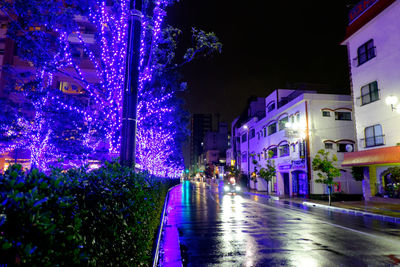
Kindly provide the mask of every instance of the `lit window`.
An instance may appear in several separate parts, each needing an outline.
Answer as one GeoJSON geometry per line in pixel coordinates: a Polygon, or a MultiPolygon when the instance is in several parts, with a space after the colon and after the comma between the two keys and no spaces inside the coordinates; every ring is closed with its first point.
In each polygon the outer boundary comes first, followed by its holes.
{"type": "Polygon", "coordinates": [[[285,126],[288,121],[288,117],[285,117],[280,120],[279,121],[279,130],[282,130],[286,128],[286,126],[285,126]]]}
{"type": "Polygon", "coordinates": [[[370,40],[362,45],[358,48],[357,53],[358,66],[359,66],[368,61],[376,56],[375,51],[374,42],[373,44],[373,39],[370,40]]]}
{"type": "Polygon", "coordinates": [[[363,105],[379,100],[379,95],[377,83],[376,81],[373,82],[366,85],[361,88],[361,101],[362,105],[363,105]]]}

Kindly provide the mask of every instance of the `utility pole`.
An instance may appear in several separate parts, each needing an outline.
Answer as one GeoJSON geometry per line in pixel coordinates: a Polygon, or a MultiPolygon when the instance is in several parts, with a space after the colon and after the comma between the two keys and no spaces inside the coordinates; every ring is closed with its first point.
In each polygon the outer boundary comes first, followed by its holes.
{"type": "Polygon", "coordinates": [[[141,14],[142,6],[142,0],[130,0],[130,7],[128,23],[127,52],[123,98],[122,128],[121,132],[120,165],[131,167],[135,167],[136,148],[137,114],[138,84],[139,86],[139,68],[141,27],[142,13],[141,14]]]}

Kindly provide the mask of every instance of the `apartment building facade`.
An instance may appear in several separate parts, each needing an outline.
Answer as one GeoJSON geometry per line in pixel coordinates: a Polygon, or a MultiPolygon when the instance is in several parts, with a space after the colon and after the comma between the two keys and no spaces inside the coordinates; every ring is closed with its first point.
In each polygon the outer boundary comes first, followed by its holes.
{"type": "MultiPolygon", "coordinates": [[[[298,196],[305,197],[311,194],[322,194],[327,192],[327,187],[314,181],[317,176],[313,173],[311,162],[319,150],[323,149],[337,155],[340,164],[343,159],[344,154],[354,150],[355,138],[352,117],[352,106],[351,97],[346,95],[337,95],[319,94],[314,91],[306,91],[283,89],[277,89],[266,98],[266,116],[260,120],[256,118],[251,119],[235,129],[236,135],[240,137],[239,152],[236,158],[237,165],[245,175],[250,175],[254,170],[254,158],[263,167],[266,163],[270,152],[276,168],[276,175],[268,190],[279,195],[298,196]]],[[[334,191],[355,194],[361,194],[361,184],[353,179],[349,168],[342,168],[340,177],[334,180],[339,183],[334,191]]]]}
{"type": "Polygon", "coordinates": [[[362,1],[350,12],[346,38],[341,44],[347,46],[349,60],[357,142],[357,152],[346,154],[342,166],[362,167],[364,176],[364,196],[366,200],[376,196],[384,196],[387,192],[387,185],[393,182],[385,173],[388,168],[400,165],[400,108],[399,104],[400,94],[400,50],[399,46],[400,40],[400,1],[392,0],[377,0],[373,1],[362,1]]]}

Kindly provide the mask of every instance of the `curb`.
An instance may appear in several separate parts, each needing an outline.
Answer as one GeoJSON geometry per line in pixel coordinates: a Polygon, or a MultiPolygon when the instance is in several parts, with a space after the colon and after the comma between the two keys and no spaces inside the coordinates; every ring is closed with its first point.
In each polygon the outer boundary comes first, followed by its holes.
{"type": "MultiPolygon", "coordinates": [[[[390,222],[396,223],[400,223],[400,218],[396,217],[388,216],[374,213],[356,210],[343,208],[336,207],[310,202],[302,202],[302,205],[312,207],[324,208],[333,211],[337,212],[346,213],[352,215],[371,217],[385,221],[390,222]]],[[[250,192],[245,192],[245,194],[255,195],[267,198],[270,198],[274,200],[279,200],[279,197],[261,194],[254,193],[250,192]]]]}
{"type": "MultiPolygon", "coordinates": [[[[157,243],[153,258],[153,267],[157,267],[158,266],[160,250],[160,245],[161,237],[163,236],[164,222],[166,220],[165,215],[167,210],[166,207],[168,206],[169,200],[169,195],[171,190],[181,185],[181,183],[170,188],[167,193],[165,198],[164,203],[162,214],[160,220],[160,226],[159,230],[157,234],[157,243]]],[[[179,259],[181,259],[180,252],[180,248],[179,251],[179,259]]],[[[177,240],[178,244],[178,249],[179,247],[179,240],[177,240]]],[[[182,266],[182,264],[179,265],[182,266]]]]}
{"type": "Polygon", "coordinates": [[[368,212],[357,210],[342,208],[330,206],[325,205],[311,202],[303,202],[302,204],[306,206],[322,208],[338,212],[361,216],[371,217],[385,221],[387,221],[396,223],[400,223],[400,218],[384,215],[368,212]]]}
{"type": "Polygon", "coordinates": [[[259,194],[251,192],[244,192],[242,193],[247,194],[259,196],[272,199],[278,201],[279,199],[279,197],[277,196],[269,195],[259,194]]]}

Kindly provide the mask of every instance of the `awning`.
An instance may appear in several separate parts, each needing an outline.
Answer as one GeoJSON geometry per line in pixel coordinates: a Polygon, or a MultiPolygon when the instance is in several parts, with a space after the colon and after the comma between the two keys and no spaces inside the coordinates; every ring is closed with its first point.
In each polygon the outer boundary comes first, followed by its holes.
{"type": "Polygon", "coordinates": [[[400,146],[393,146],[389,147],[386,147],[355,152],[348,153],[344,153],[344,159],[341,165],[344,166],[363,166],[381,164],[400,163],[400,146]]]}

